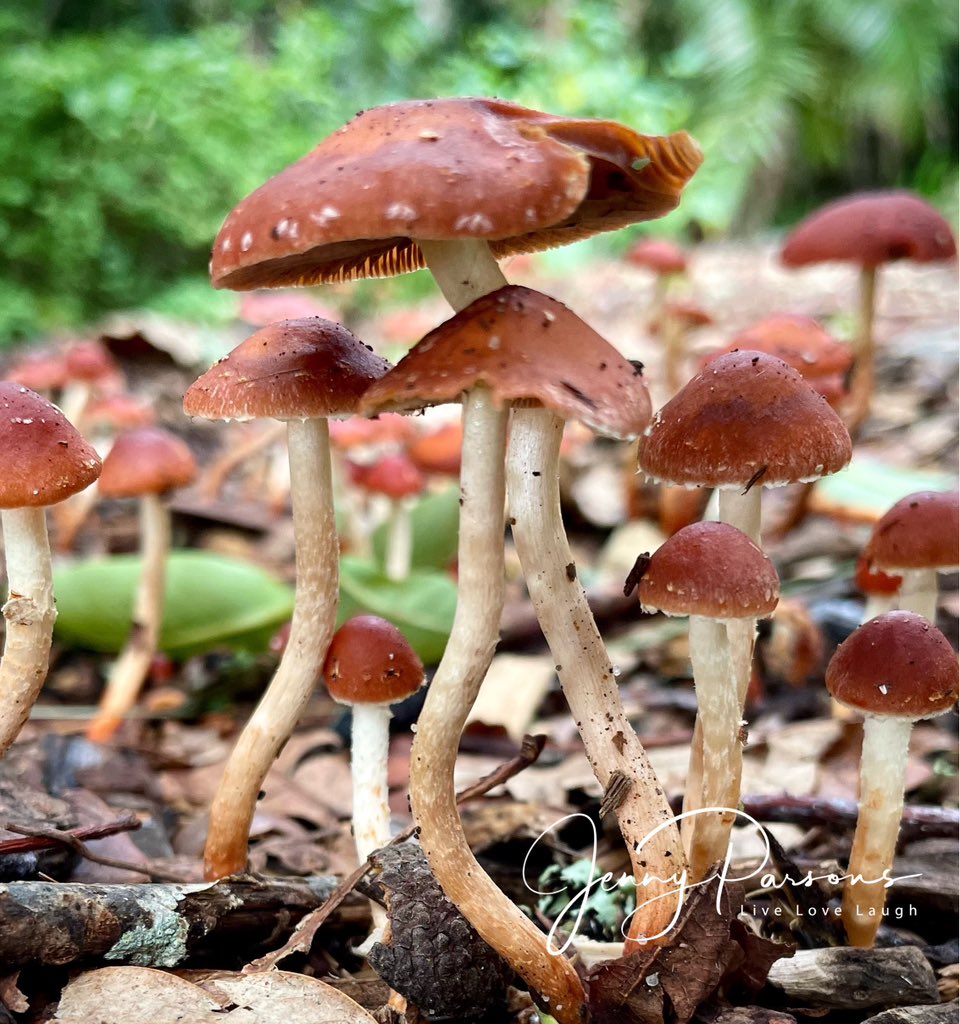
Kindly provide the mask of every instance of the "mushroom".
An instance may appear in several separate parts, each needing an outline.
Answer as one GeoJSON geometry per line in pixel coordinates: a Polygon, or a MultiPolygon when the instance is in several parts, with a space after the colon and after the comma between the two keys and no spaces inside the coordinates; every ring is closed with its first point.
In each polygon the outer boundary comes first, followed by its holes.
{"type": "MultiPolygon", "coordinates": [[[[615,674],[575,572],[560,513],[558,465],[564,418],[575,419],[606,435],[625,439],[637,436],[649,418],[650,402],[638,370],[560,302],[524,287],[509,286],[476,301],[428,335],[364,396],[363,407],[371,412],[452,401],[465,389],[483,385],[497,408],[514,403],[508,463],[510,518],[519,557],[538,618],[557,664],[558,675],[597,778],[605,788],[617,773],[631,784],[617,812],[637,878],[657,874],[665,881],[647,886],[651,902],[635,919],[639,936],[665,933],[677,907],[667,896],[677,891],[669,877],[683,873],[682,849],[671,811],[644,751],[621,707],[615,674]],[[638,850],[653,831],[658,834],[638,850]]],[[[453,764],[463,723],[452,718],[445,728],[418,734],[418,753],[427,764],[453,764]]],[[[441,842],[452,844],[452,836],[441,833],[430,815],[417,818],[438,859],[441,842]]],[[[469,862],[444,860],[442,868],[462,877],[469,862]]],[[[455,881],[437,873],[444,890],[455,881]]],[[[453,852],[456,859],[465,856],[462,848],[453,852]]]]}
{"type": "Polygon", "coordinates": [[[106,347],[98,341],[80,341],[69,347],[65,354],[67,379],[61,394],[60,403],[67,420],[85,427],[85,416],[88,405],[94,396],[122,388],[123,376],[118,365],[106,347]]]}
{"type": "Polygon", "coordinates": [[[413,525],[411,515],[412,503],[424,490],[426,483],[424,475],[412,460],[405,454],[399,452],[381,457],[371,466],[361,468],[358,483],[367,490],[383,496],[388,500],[390,508],[387,523],[387,538],[384,562],[384,573],[388,579],[398,582],[406,579],[410,574],[413,548],[413,525]]]}
{"type": "Polygon", "coordinates": [[[353,414],[361,393],[390,366],[341,325],[317,318],[279,322],[254,333],[192,385],[183,399],[186,414],[218,419],[270,417],[287,421],[297,578],[294,612],[289,640],[274,676],[231,753],[211,808],[210,824],[204,856],[206,878],[214,879],[246,868],[248,835],[261,785],[273,760],[292,732],[314,689],[335,627],[339,578],[339,550],[332,499],[327,417],[353,414]]]}
{"type": "Polygon", "coordinates": [[[651,334],[660,336],[665,351],[664,362],[664,381],[669,394],[675,393],[680,387],[684,376],[683,367],[687,352],[687,337],[691,330],[713,324],[715,319],[702,307],[691,300],[665,302],[655,320],[651,321],[650,328],[651,334]]]}
{"type": "Polygon", "coordinates": [[[47,674],[56,610],[54,601],[51,560],[44,509],[90,485],[100,475],[101,463],[97,454],[55,406],[22,385],[0,381],[0,449],[3,453],[5,471],[0,482],[0,521],[2,525],[9,597],[2,609],[5,622],[5,642],[0,668],[0,758],[7,751],[30,714],[47,674]]]}
{"type": "Polygon", "coordinates": [[[855,194],[830,203],[813,213],[789,234],[781,252],[781,260],[786,267],[801,267],[827,261],[850,261],[860,266],[860,305],[856,360],[851,387],[850,411],[846,419],[852,431],[869,413],[874,383],[875,342],[873,329],[877,270],[885,263],[902,259],[923,263],[952,259],[958,254],[950,225],[937,211],[917,196],[901,191],[855,194]]]}
{"type": "Polygon", "coordinates": [[[648,323],[652,325],[659,321],[671,284],[676,277],[685,273],[687,269],[687,257],[682,248],[667,238],[645,237],[635,242],[627,252],[626,259],[630,265],[651,271],[655,276],[654,292],[648,310],[648,323]]]}
{"type": "Polygon", "coordinates": [[[347,620],[334,634],[324,662],[323,675],[331,698],[352,708],[351,765],[353,792],[352,817],[355,842],[360,863],[365,862],[370,854],[390,842],[387,775],[389,740],[390,706],[414,694],[425,682],[423,665],[405,637],[396,626],[376,616],[364,615],[347,620]]]}
{"type": "Polygon", "coordinates": [[[742,705],[732,642],[737,643],[736,621],[772,615],[779,599],[779,580],[773,564],[743,532],[723,522],[701,522],[684,527],[664,542],[650,558],[638,586],[640,602],[645,611],[660,611],[668,615],[689,615],[689,645],[698,705],[697,730],[701,745],[693,744],[683,812],[700,812],[685,821],[691,880],[702,880],[712,865],[727,858],[730,833],[739,799],[742,762],[742,705]],[[726,808],[713,814],[712,808],[726,808]]]}
{"type": "MultiPolygon", "coordinates": [[[[398,103],[366,111],[243,201],[227,219],[215,242],[210,272],[215,286],[244,289],[267,285],[306,284],[409,272],[427,264],[454,310],[506,284],[495,259],[563,244],[664,214],[676,206],[682,189],[703,158],[686,132],[663,138],[642,136],[614,122],[562,118],[489,98],[455,98],[398,103]]],[[[465,395],[458,604],[454,627],[420,719],[418,739],[454,715],[464,721],[494,652],[503,597],[502,545],[506,411],[494,409],[483,387],[465,395]]],[[[538,931],[525,920],[512,936],[498,935],[515,965],[522,935],[530,970],[517,966],[528,982],[550,1000],[551,1011],[561,1024],[578,1020],[584,994],[578,978],[560,958],[546,958],[538,931]]],[[[418,759],[415,746],[411,775],[411,794],[430,793],[449,828],[461,833],[451,772],[435,785],[439,767],[418,759]]]]}
{"type": "Polygon", "coordinates": [[[143,427],[120,434],[105,457],[99,483],[100,494],[107,498],[138,498],[140,503],[142,568],[134,607],[131,630],[124,648],[111,670],[96,713],[87,730],[87,738],[95,742],[105,742],[111,738],[135,703],[157,651],[164,608],[166,568],[171,536],[170,512],[163,499],[170,490],[192,484],[197,472],[196,462],[189,448],[180,438],[161,428],[143,427]]]}
{"type": "Polygon", "coordinates": [[[958,699],[958,658],[946,638],[926,618],[909,611],[890,611],[859,626],[837,649],[826,670],[826,684],[833,698],[864,715],[860,781],[860,808],[843,893],[842,918],[851,945],[871,948],[881,921],[902,814],[910,732],[915,721],[940,715],[949,710],[958,699]]]}
{"type": "Polygon", "coordinates": [[[899,608],[915,612],[932,622],[936,620],[937,600],[937,572],[955,570],[960,562],[960,497],[957,491],[947,492],[924,491],[908,495],[897,502],[877,522],[864,550],[864,557],[870,570],[878,570],[902,577],[896,601],[899,608]]]}

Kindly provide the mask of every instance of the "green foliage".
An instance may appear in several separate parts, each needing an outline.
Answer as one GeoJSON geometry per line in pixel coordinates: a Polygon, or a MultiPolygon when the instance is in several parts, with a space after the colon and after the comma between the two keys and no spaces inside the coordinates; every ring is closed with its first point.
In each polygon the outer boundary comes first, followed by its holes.
{"type": "Polygon", "coordinates": [[[589,859],[581,859],[563,867],[551,865],[539,876],[537,889],[550,894],[540,898],[537,907],[551,922],[562,915],[560,929],[569,930],[577,923],[576,933],[581,937],[608,942],[622,941],[621,926],[636,907],[636,885],[634,880],[626,875],[614,881],[601,882],[605,875],[589,859]],[[576,897],[587,890],[588,894],[585,900],[576,897]],[[582,909],[582,916],[578,923],[577,916],[582,909]],[[567,906],[576,899],[571,908],[567,906]]]}
{"type": "Polygon", "coordinates": [[[418,569],[402,582],[390,581],[377,566],[350,556],[341,557],[341,587],[339,623],[357,614],[375,614],[394,623],[402,631],[425,665],[432,665],[439,662],[452,627],[457,595],[457,586],[447,573],[418,569]]]}
{"type": "MultiPolygon", "coordinates": [[[[412,564],[413,568],[446,569],[454,562],[457,552],[459,513],[459,488],[454,486],[427,495],[418,501],[411,514],[413,535],[412,564]]],[[[384,563],[389,525],[383,524],[375,532],[373,538],[374,552],[379,562],[384,563]]]]}
{"type": "Polygon", "coordinates": [[[688,127],[702,144],[708,158],[665,230],[679,231],[692,219],[710,232],[764,224],[771,216],[790,217],[824,197],[858,186],[908,184],[934,195],[954,189],[957,10],[949,0],[688,0],[643,6],[587,0],[577,4],[444,0],[331,0],[327,2],[247,0],[64,0],[41,10],[29,0],[13,0],[0,16],[0,341],[39,329],[84,322],[105,311],[181,296],[179,281],[204,275],[211,238],[234,203],[364,106],[407,97],[450,94],[492,94],[577,115],[612,117],[652,133],[688,127]]]}
{"type": "MultiPolygon", "coordinates": [[[[159,646],[162,651],[180,658],[220,647],[256,652],[264,650],[275,630],[292,616],[293,592],[288,586],[248,563],[200,551],[175,551],[168,558],[164,614],[159,646]]],[[[110,654],[120,652],[127,639],[131,624],[134,596],[142,568],[139,556],[120,555],[63,566],[55,572],[54,586],[58,610],[56,634],[60,642],[110,654]]]]}

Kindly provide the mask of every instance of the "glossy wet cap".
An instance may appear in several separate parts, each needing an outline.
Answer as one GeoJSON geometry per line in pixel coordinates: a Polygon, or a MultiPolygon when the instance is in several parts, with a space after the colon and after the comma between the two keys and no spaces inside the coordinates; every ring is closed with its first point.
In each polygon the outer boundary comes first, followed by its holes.
{"type": "Polygon", "coordinates": [[[87,487],[101,475],[101,461],[95,450],[80,434],[57,407],[24,386],[9,382],[0,382],[0,443],[4,472],[0,478],[0,508],[42,507],[54,504],[87,487]]]}
{"type": "Polygon", "coordinates": [[[740,351],[720,355],[694,377],[658,412],[639,444],[639,466],[648,477],[670,483],[716,487],[775,486],[826,476],[843,468],[851,458],[852,446],[848,431],[830,405],[796,371],[781,360],[760,352],[740,351]]]}
{"type": "Polygon", "coordinates": [[[148,494],[161,494],[173,489],[189,485],[196,478],[197,466],[192,453],[184,441],[168,431],[153,427],[146,427],[128,431],[118,436],[105,459],[99,485],[102,496],[115,498],[136,497],[148,494]]]}
{"type": "Polygon", "coordinates": [[[958,667],[957,656],[946,637],[924,617],[908,611],[892,611],[870,620],[856,629],[837,649],[826,670],[826,686],[836,701],[863,713],[917,719],[935,716],[948,711],[958,699],[958,667]]]}
{"type": "Polygon", "coordinates": [[[887,262],[903,259],[924,262],[947,260],[956,256],[956,243],[949,224],[935,209],[918,197],[907,192],[894,191],[856,194],[828,204],[808,217],[788,236],[781,253],[781,260],[787,266],[795,267],[830,260],[854,262],[865,267],[875,267],[887,262]]]}
{"type": "Polygon", "coordinates": [[[678,205],[681,190],[703,160],[699,148],[684,132],[665,137],[646,137],[614,122],[560,117],[489,98],[449,98],[397,103],[367,110],[319,144],[312,152],[271,179],[233,209],[218,234],[212,254],[211,277],[215,286],[237,289],[311,283],[404,273],[424,266],[416,240],[487,239],[495,257],[540,250],[664,215],[678,205]]]}
{"type": "Polygon", "coordinates": [[[184,398],[184,410],[187,415],[218,419],[244,420],[259,417],[294,419],[349,415],[355,412],[359,399],[369,385],[387,371],[391,366],[340,324],[314,317],[271,324],[249,337],[190,386],[184,398]]]}
{"type": "Polygon", "coordinates": [[[660,611],[670,615],[694,615],[716,618],[760,617],[771,614],[779,600],[779,579],[772,562],[742,531],[726,523],[707,521],[686,526],[668,538],[652,556],[638,585],[641,606],[648,611],[660,611]]]}
{"type": "Polygon", "coordinates": [[[323,674],[330,695],[339,703],[388,705],[403,700],[418,690],[425,680],[423,665],[399,629],[387,621],[373,615],[361,615],[348,620],[335,633],[325,659],[323,674]]]}
{"type": "Polygon", "coordinates": [[[876,524],[864,550],[864,555],[871,568],[897,570],[926,569],[952,569],[960,564],[960,496],[957,491],[947,492],[925,491],[908,495],[892,506],[876,524]]]}
{"type": "Polygon", "coordinates": [[[652,406],[639,368],[622,357],[614,348],[563,304],[537,291],[519,286],[507,286],[480,298],[426,336],[389,373],[371,387],[362,400],[361,411],[370,414],[387,410],[408,410],[457,400],[462,392],[478,384],[486,385],[498,405],[518,400],[536,400],[565,419],[576,419],[596,432],[623,440],[637,436],[649,420],[652,406]]]}

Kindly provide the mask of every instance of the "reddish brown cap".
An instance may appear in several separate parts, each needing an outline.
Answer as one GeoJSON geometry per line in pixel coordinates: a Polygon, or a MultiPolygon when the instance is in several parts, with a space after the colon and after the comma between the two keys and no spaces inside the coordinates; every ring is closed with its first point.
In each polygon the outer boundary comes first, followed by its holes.
{"type": "Polygon", "coordinates": [[[739,351],[720,355],[686,384],[657,414],[639,444],[639,465],[648,477],[671,483],[717,487],[742,487],[753,480],[757,485],[774,486],[818,478],[839,471],[849,462],[852,452],[851,438],[839,417],[796,371],[780,360],[759,352],[739,351]]]}
{"type": "Polygon", "coordinates": [[[341,420],[333,421],[330,425],[331,442],[339,449],[347,451],[357,448],[388,444],[404,443],[415,435],[416,429],[408,417],[397,414],[383,414],[374,419],[368,419],[358,416],[351,416],[341,420]]]}
{"type": "Polygon", "coordinates": [[[902,583],[902,576],[892,575],[871,567],[865,555],[861,555],[857,560],[854,579],[855,585],[860,592],[867,595],[874,595],[889,596],[897,593],[902,583]]]}
{"type": "Polygon", "coordinates": [[[184,398],[184,410],[187,415],[218,419],[248,419],[258,417],[285,419],[315,418],[353,414],[365,389],[391,366],[341,325],[317,317],[271,324],[249,337],[190,386],[184,398]]]}
{"type": "Polygon", "coordinates": [[[114,381],[120,377],[120,370],[115,360],[105,346],[96,341],[80,341],[72,345],[65,353],[65,360],[68,374],[71,379],[90,382],[114,381]]]}
{"type": "Polygon", "coordinates": [[[348,620],[335,633],[326,656],[323,673],[330,695],[339,703],[387,705],[403,700],[418,690],[425,680],[423,665],[400,630],[391,623],[372,615],[362,615],[348,620]]]}
{"type": "Polygon", "coordinates": [[[26,354],[3,374],[9,381],[26,387],[35,391],[48,391],[61,388],[65,384],[68,374],[64,356],[54,351],[34,351],[26,354]]]}
{"type": "Polygon", "coordinates": [[[924,262],[947,260],[956,256],[956,245],[950,226],[938,212],[918,197],[907,192],[894,191],[856,194],[828,204],[808,217],[788,236],[781,253],[781,260],[787,266],[793,267],[826,261],[851,261],[865,267],[875,267],[887,262],[903,259],[924,262]]]}
{"type": "Polygon", "coordinates": [[[646,611],[658,610],[670,615],[695,615],[722,619],[765,616],[771,614],[779,600],[779,579],[772,562],[743,532],[726,523],[707,521],[686,526],[668,538],[652,556],[639,584],[640,603],[646,611]]]}
{"type": "Polygon", "coordinates": [[[960,495],[957,491],[947,492],[924,491],[909,495],[894,504],[876,524],[864,551],[864,556],[871,568],[897,570],[926,569],[953,569],[960,563],[960,495]]]}
{"type": "Polygon", "coordinates": [[[227,218],[215,241],[210,274],[215,286],[239,289],[332,281],[409,272],[424,265],[416,240],[487,239],[496,258],[548,248],[665,214],[677,206],[681,190],[703,160],[699,148],[683,131],[667,137],[644,137],[615,122],[559,117],[486,97],[401,102],[365,111],[241,202],[227,218]]]}
{"type": "Polygon", "coordinates": [[[685,252],[676,244],[666,239],[656,238],[645,238],[640,240],[629,249],[626,257],[628,262],[636,266],[652,270],[658,274],[668,274],[685,272],[687,265],[685,252]]]}
{"type": "Polygon", "coordinates": [[[189,448],[180,438],[165,430],[152,426],[128,431],[118,436],[105,459],[99,487],[102,496],[116,498],[135,497],[147,494],[160,494],[178,487],[187,486],[195,479],[197,472],[196,462],[189,448]]]}
{"type": "Polygon", "coordinates": [[[92,401],[84,412],[84,423],[89,429],[104,428],[115,430],[131,429],[152,425],[155,421],[155,416],[150,406],[132,396],[123,394],[114,394],[92,401]]]}
{"type": "Polygon", "coordinates": [[[408,410],[457,400],[462,392],[480,383],[489,388],[495,401],[501,404],[520,399],[536,400],[566,419],[577,419],[598,433],[622,439],[635,438],[649,420],[651,409],[649,397],[639,369],[620,354],[567,307],[544,294],[519,286],[508,286],[483,296],[426,336],[389,373],[371,386],[361,402],[361,411],[370,414],[388,409],[408,410]]]}
{"type": "Polygon", "coordinates": [[[809,380],[829,375],[847,373],[853,362],[853,352],[849,345],[837,341],[814,318],[793,314],[775,314],[759,321],[736,334],[730,346],[721,352],[709,354],[702,364],[707,365],[719,355],[740,349],[764,352],[785,362],[809,380]]]}
{"type": "Polygon", "coordinates": [[[404,454],[399,453],[384,456],[368,467],[363,468],[358,482],[368,490],[396,499],[400,499],[420,494],[423,490],[426,482],[421,470],[404,454]]]}
{"type": "Polygon", "coordinates": [[[458,476],[460,472],[463,431],[462,424],[458,422],[447,424],[423,434],[411,443],[408,448],[408,454],[412,461],[425,473],[453,476],[458,476]]]}
{"type": "Polygon", "coordinates": [[[4,470],[0,480],[0,508],[40,507],[54,504],[85,488],[100,476],[101,459],[57,407],[24,386],[8,382],[0,382],[0,441],[4,470]]]}
{"type": "Polygon", "coordinates": [[[826,670],[826,686],[837,701],[865,714],[888,715],[914,719],[931,717],[947,712],[958,699],[958,657],[944,635],[924,617],[909,611],[892,611],[870,620],[856,629],[837,649],[826,670]]]}

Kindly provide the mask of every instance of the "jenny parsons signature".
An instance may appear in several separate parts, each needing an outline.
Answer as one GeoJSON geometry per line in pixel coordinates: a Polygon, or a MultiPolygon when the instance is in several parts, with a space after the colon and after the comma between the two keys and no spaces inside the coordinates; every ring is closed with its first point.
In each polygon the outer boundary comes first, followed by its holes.
{"type": "MultiPolygon", "coordinates": [[[[731,850],[728,844],[726,856],[715,873],[695,883],[689,879],[686,870],[663,877],[649,872],[637,879],[637,906],[621,925],[621,932],[626,937],[633,914],[658,900],[673,899],[676,905],[670,922],[659,932],[634,939],[639,942],[651,941],[669,933],[678,921],[687,893],[717,880],[716,908],[719,914],[723,889],[727,883],[739,883],[759,877],[758,886],[764,889],[781,889],[787,886],[810,888],[820,880],[836,885],[849,880],[852,885],[882,885],[889,889],[893,884],[919,875],[890,876],[888,868],[877,878],[834,873],[815,875],[809,871],[797,878],[787,875],[780,877],[766,868],[772,854],[767,834],[758,821],[744,811],[732,808],[714,807],[685,812],[663,823],[635,846],[638,854],[659,833],[685,819],[701,814],[731,814],[754,829],[763,843],[763,856],[758,866],[745,875],[731,875],[731,850]],[[646,900],[640,899],[642,889],[653,889],[657,894],[646,900]]],[[[594,820],[584,813],[575,813],[562,817],[538,836],[528,851],[523,863],[523,881],[528,890],[540,897],[557,896],[571,887],[543,891],[530,884],[527,873],[528,861],[539,843],[568,823],[580,819],[588,824],[593,836],[590,863],[592,880],[572,895],[555,919],[547,937],[547,950],[552,955],[563,955],[576,937],[590,898],[595,891],[611,892],[632,879],[628,875],[608,873],[595,877],[598,839],[594,820]],[[557,932],[562,926],[566,936],[563,945],[556,945],[557,932]]]]}

